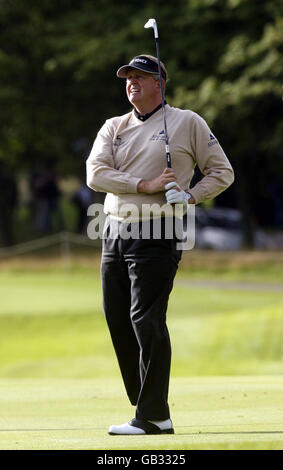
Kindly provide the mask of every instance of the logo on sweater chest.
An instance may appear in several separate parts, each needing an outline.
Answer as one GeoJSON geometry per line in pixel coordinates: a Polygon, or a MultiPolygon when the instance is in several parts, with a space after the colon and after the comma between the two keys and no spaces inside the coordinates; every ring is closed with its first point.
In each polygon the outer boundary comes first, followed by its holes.
{"type": "Polygon", "coordinates": [[[119,147],[125,143],[125,140],[122,139],[120,135],[117,135],[114,141],[113,142],[113,146],[115,147],[119,147]]]}
{"type": "Polygon", "coordinates": [[[165,131],[163,130],[161,131],[157,134],[153,134],[151,138],[150,137],[150,141],[164,141],[164,143],[166,139],[165,135],[165,131]]]}

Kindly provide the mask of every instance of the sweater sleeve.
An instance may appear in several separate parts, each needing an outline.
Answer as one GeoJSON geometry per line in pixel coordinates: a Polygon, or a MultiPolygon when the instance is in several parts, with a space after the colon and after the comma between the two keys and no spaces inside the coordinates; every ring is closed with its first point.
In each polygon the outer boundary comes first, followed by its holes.
{"type": "Polygon", "coordinates": [[[195,160],[197,165],[204,176],[195,186],[189,189],[189,191],[192,195],[197,203],[212,199],[229,187],[234,182],[234,173],[231,165],[228,159],[218,141],[211,131],[207,124],[199,115],[195,114],[193,121],[191,132],[191,146],[194,150],[195,160]]]}
{"type": "Polygon", "coordinates": [[[115,167],[112,150],[114,134],[114,129],[111,124],[111,120],[107,120],[98,133],[93,145],[91,152],[86,162],[87,185],[92,189],[96,191],[118,194],[133,193],[137,193],[137,188],[138,184],[141,180],[141,178],[137,178],[128,173],[119,171],[115,167]]]}

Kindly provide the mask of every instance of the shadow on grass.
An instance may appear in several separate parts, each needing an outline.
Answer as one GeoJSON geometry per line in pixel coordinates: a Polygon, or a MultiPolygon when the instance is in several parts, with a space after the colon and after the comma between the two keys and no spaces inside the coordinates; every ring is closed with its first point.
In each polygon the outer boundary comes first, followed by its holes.
{"type": "MultiPolygon", "coordinates": [[[[250,435],[255,434],[282,434],[283,436],[283,431],[274,430],[272,431],[261,430],[257,431],[211,431],[179,432],[175,432],[175,436],[181,436],[204,435],[237,435],[246,434],[250,435]]],[[[66,431],[98,431],[105,430],[105,428],[99,427],[85,427],[81,428],[48,428],[40,429],[36,428],[22,429],[1,429],[0,433],[15,432],[35,432],[66,431]]],[[[163,437],[165,436],[163,433],[163,437]]]]}

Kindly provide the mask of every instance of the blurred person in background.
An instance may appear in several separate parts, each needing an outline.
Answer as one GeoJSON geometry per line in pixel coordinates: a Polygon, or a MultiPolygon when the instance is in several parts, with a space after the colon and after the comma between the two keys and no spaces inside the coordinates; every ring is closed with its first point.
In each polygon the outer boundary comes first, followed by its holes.
{"type": "Polygon", "coordinates": [[[14,244],[14,220],[15,210],[18,204],[18,191],[17,184],[12,174],[12,173],[4,162],[0,162],[0,244],[3,246],[10,246],[14,244]]]}
{"type": "Polygon", "coordinates": [[[48,169],[40,169],[32,172],[30,179],[30,189],[32,198],[31,203],[32,213],[33,213],[35,229],[39,232],[44,233],[52,233],[55,224],[52,216],[56,216],[58,229],[59,231],[64,229],[64,221],[62,211],[60,206],[61,192],[58,185],[56,176],[52,170],[48,169]]]}
{"type": "Polygon", "coordinates": [[[72,198],[72,203],[76,206],[77,212],[77,226],[76,231],[80,234],[85,234],[88,222],[88,218],[87,213],[88,207],[92,204],[93,200],[93,191],[91,191],[89,187],[84,184],[81,184],[74,194],[72,198]]]}

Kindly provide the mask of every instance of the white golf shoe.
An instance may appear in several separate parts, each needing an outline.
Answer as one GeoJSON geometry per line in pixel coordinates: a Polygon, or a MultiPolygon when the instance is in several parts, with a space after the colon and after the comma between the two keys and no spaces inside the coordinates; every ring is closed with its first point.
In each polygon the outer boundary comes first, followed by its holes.
{"type": "Polygon", "coordinates": [[[174,431],[171,420],[169,419],[163,421],[153,422],[136,419],[131,420],[133,421],[119,425],[113,425],[109,427],[108,433],[111,435],[132,435],[155,434],[174,434],[174,431]]]}

